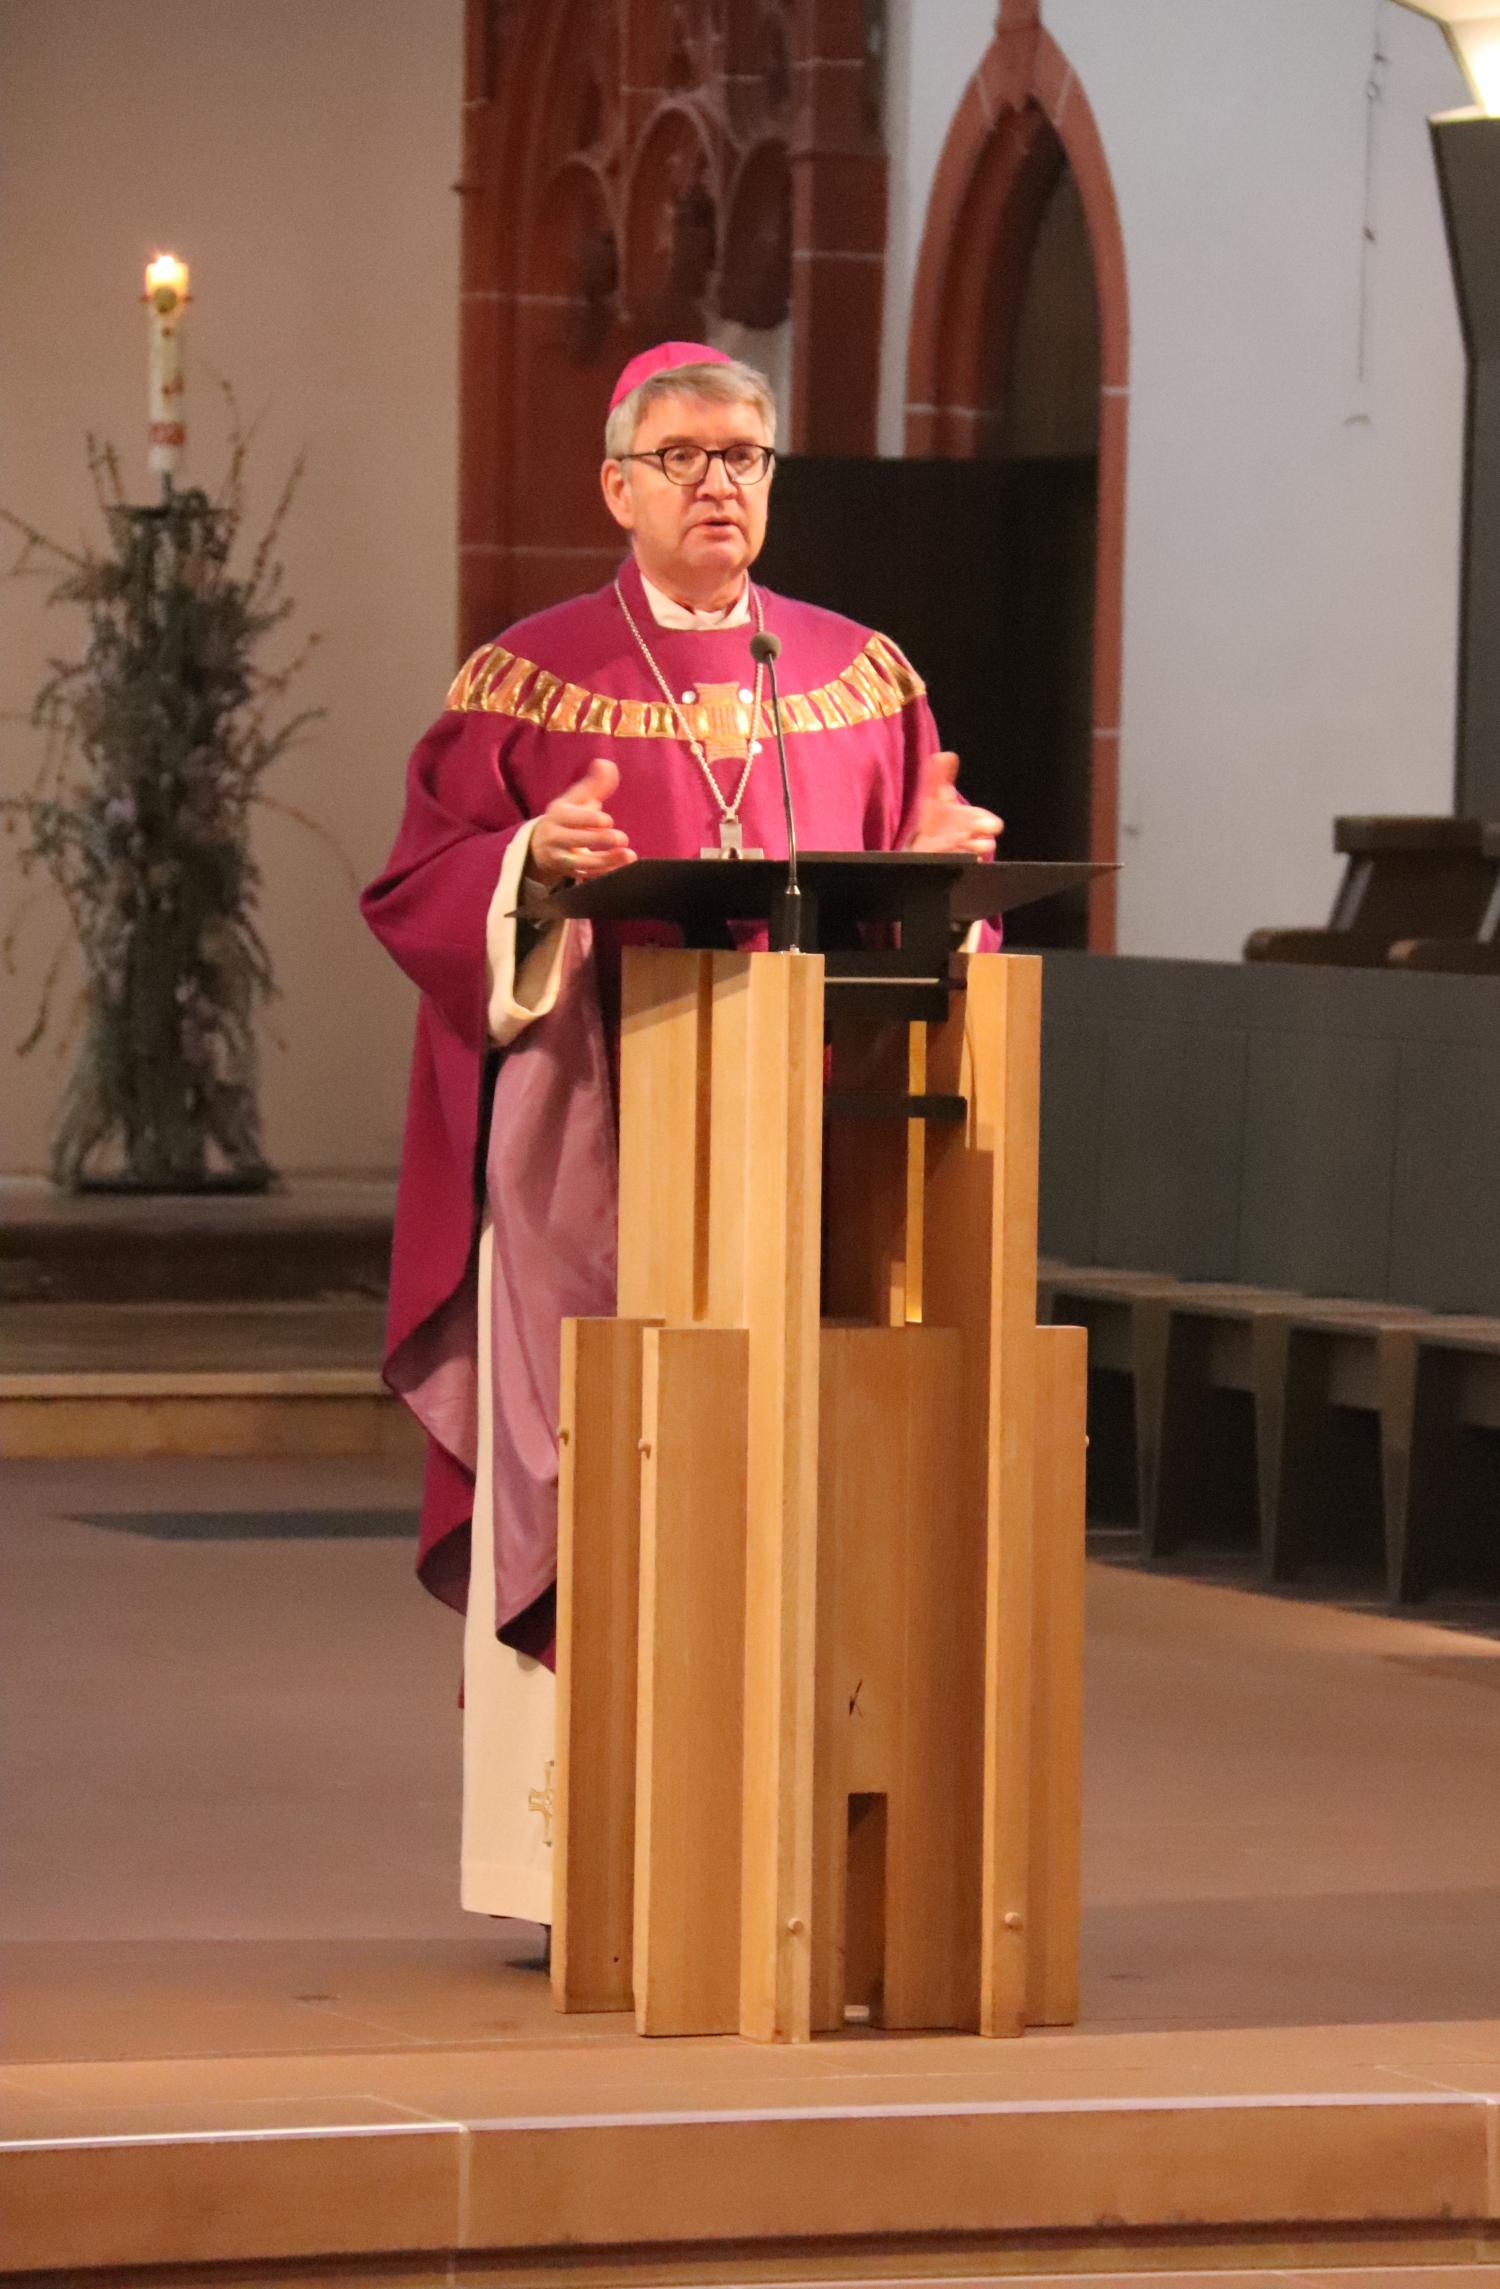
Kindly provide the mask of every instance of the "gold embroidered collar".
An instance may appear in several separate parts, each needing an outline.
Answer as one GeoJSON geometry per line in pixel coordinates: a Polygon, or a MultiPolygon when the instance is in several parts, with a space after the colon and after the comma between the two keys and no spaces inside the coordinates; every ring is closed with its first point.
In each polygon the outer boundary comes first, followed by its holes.
{"type": "MultiPolygon", "coordinates": [[[[480,648],[463,666],[446,697],[448,710],[497,713],[554,732],[601,738],[679,740],[681,718],[714,755],[742,754],[749,736],[769,736],[769,724],[751,726],[749,705],[741,701],[737,685],[700,686],[698,701],[675,710],[662,703],[599,694],[564,679],[496,642],[480,648]]],[[[810,693],[782,693],[782,718],[788,734],[835,730],[898,715],[926,686],[896,645],[875,633],[840,675],[810,693]]]]}

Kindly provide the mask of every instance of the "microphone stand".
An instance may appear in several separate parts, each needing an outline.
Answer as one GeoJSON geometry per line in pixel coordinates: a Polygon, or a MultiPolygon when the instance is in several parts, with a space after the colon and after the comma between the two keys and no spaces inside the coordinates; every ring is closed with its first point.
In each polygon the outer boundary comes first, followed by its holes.
{"type": "Polygon", "coordinates": [[[783,798],[788,850],[788,877],[782,897],[777,935],[785,941],[774,951],[801,952],[803,908],[798,871],[798,856],[794,812],[784,738],[776,664],[781,646],[777,637],[761,629],[751,641],[751,655],[767,668],[783,798]]]}

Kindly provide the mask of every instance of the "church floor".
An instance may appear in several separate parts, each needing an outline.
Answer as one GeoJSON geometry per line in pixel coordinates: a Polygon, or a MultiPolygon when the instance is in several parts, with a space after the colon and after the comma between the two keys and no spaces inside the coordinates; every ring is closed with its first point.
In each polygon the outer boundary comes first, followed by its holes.
{"type": "Polygon", "coordinates": [[[324,2281],[973,2281],[1006,2278],[1306,2279],[1500,2281],[1500,1650],[1490,1637],[1096,1566],[1090,1584],[1083,2023],[1001,2046],[958,2037],[850,2037],[789,2052],[724,2041],[638,2043],[618,2018],[554,2016],[530,1927],[477,1923],[456,1909],[458,1625],[412,1586],[405,1530],[416,1491],[406,1464],[260,1461],[0,1465],[5,1770],[0,2264],[21,2268],[187,2264],[177,2281],[248,2279],[207,2266],[343,2258],[324,2281]]]}

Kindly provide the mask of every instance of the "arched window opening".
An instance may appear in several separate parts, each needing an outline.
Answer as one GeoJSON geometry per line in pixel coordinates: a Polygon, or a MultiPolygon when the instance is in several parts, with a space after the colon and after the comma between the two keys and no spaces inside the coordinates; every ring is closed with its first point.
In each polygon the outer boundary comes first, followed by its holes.
{"type": "MultiPolygon", "coordinates": [[[[908,368],[907,451],[929,475],[908,482],[942,500],[963,536],[968,586],[958,618],[985,667],[945,708],[971,787],[1007,817],[1007,846],[1018,856],[1116,858],[1129,325],[1122,235],[1103,149],[1083,90],[1047,32],[1016,20],[997,35],[956,112],[933,184],[913,298],[908,368]]],[[[1018,916],[1011,943],[1114,945],[1115,885],[1106,877],[1087,898],[1018,916]]],[[[949,676],[964,673],[955,645],[949,676]]]]}
{"type": "Polygon", "coordinates": [[[1003,459],[1097,457],[1101,377],[1097,287],[1086,218],[1075,175],[1064,160],[1038,226],[1015,322],[994,450],[1003,459]]]}

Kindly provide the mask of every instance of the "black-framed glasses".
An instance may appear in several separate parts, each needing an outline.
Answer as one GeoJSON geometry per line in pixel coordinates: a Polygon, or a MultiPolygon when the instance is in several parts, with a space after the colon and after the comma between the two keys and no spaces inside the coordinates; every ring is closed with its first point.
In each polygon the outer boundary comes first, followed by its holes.
{"type": "Polygon", "coordinates": [[[761,483],[766,479],[775,460],[775,448],[742,440],[724,448],[711,449],[691,444],[674,444],[662,449],[619,455],[620,462],[647,461],[656,464],[669,482],[682,487],[693,486],[703,481],[712,460],[719,459],[732,482],[745,485],[761,483]]]}

